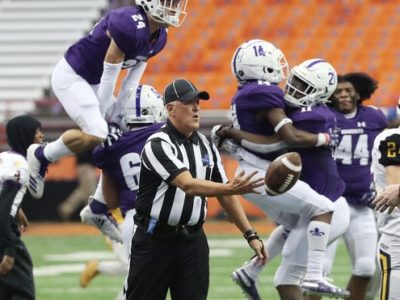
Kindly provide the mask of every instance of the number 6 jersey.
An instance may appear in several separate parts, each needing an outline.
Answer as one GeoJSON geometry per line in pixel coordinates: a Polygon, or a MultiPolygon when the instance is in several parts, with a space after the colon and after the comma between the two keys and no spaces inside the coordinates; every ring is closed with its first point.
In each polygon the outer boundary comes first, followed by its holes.
{"type": "Polygon", "coordinates": [[[120,208],[124,216],[128,210],[129,210],[134,208],[139,184],[139,178],[141,162],[141,158],[140,156],[144,146],[149,136],[156,132],[161,128],[163,124],[157,123],[137,130],[124,133],[115,143],[108,147],[98,146],[95,149],[93,153],[93,159],[96,166],[101,169],[107,171],[117,184],[120,192],[120,208]]]}

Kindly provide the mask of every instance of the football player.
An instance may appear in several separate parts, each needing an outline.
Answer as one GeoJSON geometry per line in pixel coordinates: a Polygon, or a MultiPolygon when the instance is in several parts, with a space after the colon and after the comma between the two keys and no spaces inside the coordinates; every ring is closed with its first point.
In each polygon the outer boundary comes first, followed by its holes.
{"type": "Polygon", "coordinates": [[[377,136],[374,142],[372,153],[372,164],[371,168],[378,195],[373,203],[378,211],[378,225],[381,236],[378,243],[377,257],[380,264],[382,278],[381,283],[381,294],[380,299],[400,299],[400,290],[398,284],[400,281],[400,203],[399,195],[400,173],[400,128],[394,128],[385,130],[377,136]]]}
{"type": "MultiPolygon", "coordinates": [[[[285,141],[261,147],[243,139],[237,153],[239,160],[239,170],[265,172],[270,162],[282,153],[280,149],[288,144],[292,147],[320,147],[329,145],[330,136],[327,130],[333,125],[327,126],[323,117],[318,126],[307,127],[305,123],[301,123],[308,132],[294,128],[292,120],[284,113],[287,106],[283,93],[277,85],[283,78],[284,70],[287,66],[282,52],[270,43],[260,40],[253,40],[241,45],[237,50],[232,61],[232,70],[239,81],[239,88],[232,101],[233,128],[257,134],[271,143],[278,140],[285,141]],[[321,131],[315,131],[315,127],[321,131]]],[[[322,278],[322,264],[328,240],[328,235],[335,236],[345,228],[337,228],[338,232],[331,230],[331,220],[335,205],[330,201],[338,199],[345,186],[338,179],[327,186],[331,189],[328,194],[331,200],[312,189],[306,182],[299,180],[290,191],[278,196],[268,196],[264,190],[260,189],[261,195],[245,195],[246,199],[260,206],[275,221],[282,224],[265,244],[271,258],[277,255],[285,244],[284,257],[292,258],[295,249],[291,246],[296,244],[298,236],[292,232],[303,230],[305,223],[308,229],[305,234],[309,244],[307,281],[320,290],[332,294],[344,292],[322,278]],[[285,243],[286,230],[290,230],[289,241],[285,243]]],[[[336,74],[333,68],[325,68],[326,72],[323,78],[329,80],[323,87],[317,86],[316,90],[308,79],[305,83],[292,74],[291,82],[302,83],[304,90],[288,85],[285,98],[295,99],[296,104],[306,105],[313,100],[314,93],[323,100],[329,98],[336,86],[336,74]]],[[[274,282],[282,299],[302,296],[300,285],[306,265],[296,264],[282,264],[275,277],[274,282]]],[[[244,267],[234,271],[233,278],[252,299],[260,299],[255,283],[261,268],[252,261],[244,267]]],[[[297,70],[313,70],[322,65],[329,65],[322,60],[312,60],[297,70]]],[[[212,132],[218,132],[216,127],[212,132]]],[[[346,221],[340,225],[346,226],[346,221]]],[[[312,76],[309,80],[316,80],[312,76]]],[[[307,113],[307,106],[303,110],[307,113]]]]}
{"type": "Polygon", "coordinates": [[[6,126],[7,141],[12,150],[0,153],[0,266],[0,299],[18,299],[35,300],[35,293],[32,262],[28,251],[20,236],[20,231],[18,224],[18,216],[21,204],[27,188],[29,179],[28,165],[26,161],[27,148],[33,143],[42,143],[44,137],[41,131],[41,123],[36,119],[27,115],[22,115],[9,120],[6,126]]]}
{"type": "Polygon", "coordinates": [[[136,0],[136,6],[127,6],[113,10],[100,19],[90,33],[72,45],[58,63],[53,72],[51,81],[54,92],[69,116],[79,126],[80,130],[72,129],[65,132],[57,140],[46,145],[33,144],[28,150],[28,159],[31,175],[29,187],[30,193],[36,198],[42,198],[44,183],[44,178],[48,164],[56,161],[64,156],[91,150],[105,139],[108,133],[107,123],[104,117],[107,110],[112,104],[114,86],[121,68],[128,68],[129,72],[122,86],[122,95],[133,85],[137,85],[146,67],[146,61],[160,52],[165,46],[167,39],[167,26],[179,27],[186,16],[186,0],[136,0]]]}
{"type": "MultiPolygon", "coordinates": [[[[347,287],[351,294],[349,299],[356,300],[364,300],[367,291],[367,287],[376,270],[376,248],[378,237],[375,216],[369,205],[375,195],[371,171],[371,164],[372,158],[371,154],[373,143],[376,137],[387,125],[386,118],[382,111],[375,107],[363,105],[363,101],[370,98],[377,87],[377,82],[366,73],[349,73],[338,77],[338,85],[332,97],[332,111],[336,116],[339,140],[335,155],[339,174],[346,184],[346,188],[343,195],[348,203],[350,210],[350,225],[343,236],[351,259],[352,267],[352,274],[347,287]]],[[[333,246],[333,251],[329,251],[327,257],[331,260],[326,271],[329,273],[333,262],[336,246],[336,242],[333,246]]]]}
{"type": "Polygon", "coordinates": [[[112,216],[117,222],[113,225],[116,229],[112,232],[106,232],[107,236],[112,236],[114,241],[118,239],[114,238],[122,233],[118,240],[122,241],[125,247],[121,249],[120,244],[113,242],[112,247],[118,261],[112,263],[89,261],[81,275],[81,286],[86,287],[93,278],[101,273],[115,275],[119,275],[118,266],[125,265],[119,271],[127,274],[131,242],[135,226],[133,221],[135,202],[139,183],[140,155],[148,137],[160,129],[165,117],[163,100],[161,95],[152,87],[148,85],[140,85],[130,89],[129,93],[123,97],[119,103],[120,107],[115,109],[113,120],[119,123],[126,132],[112,142],[108,139],[101,145],[94,148],[93,157],[95,165],[103,171],[103,185],[99,184],[94,195],[90,200],[88,205],[81,211],[81,217],[84,222],[97,226],[96,222],[90,223],[97,218],[92,214],[103,208],[104,198],[118,196],[118,203],[123,219],[112,216]],[[103,199],[102,203],[97,199],[103,199]]]}

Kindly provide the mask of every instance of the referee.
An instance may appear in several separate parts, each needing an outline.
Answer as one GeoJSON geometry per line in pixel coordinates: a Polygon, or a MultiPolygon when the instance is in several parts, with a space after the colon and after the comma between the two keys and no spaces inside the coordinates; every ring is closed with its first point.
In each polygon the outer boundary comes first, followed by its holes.
{"type": "Polygon", "coordinates": [[[208,92],[197,90],[189,80],[177,79],[167,86],[164,93],[164,101],[168,116],[166,124],[160,131],[150,136],[142,152],[141,174],[134,221],[137,226],[132,242],[130,266],[126,290],[126,299],[131,300],[147,299],[152,300],[165,299],[169,288],[172,300],[189,300],[207,299],[209,283],[209,247],[202,227],[207,211],[207,196],[217,196],[221,205],[244,235],[256,255],[263,261],[266,257],[263,245],[256,232],[250,225],[239,201],[234,195],[254,192],[255,188],[262,185],[262,179],[252,179],[255,173],[246,177],[242,174],[236,176],[232,182],[228,183],[220,157],[215,147],[199,131],[199,122],[200,100],[209,100],[208,92]]]}

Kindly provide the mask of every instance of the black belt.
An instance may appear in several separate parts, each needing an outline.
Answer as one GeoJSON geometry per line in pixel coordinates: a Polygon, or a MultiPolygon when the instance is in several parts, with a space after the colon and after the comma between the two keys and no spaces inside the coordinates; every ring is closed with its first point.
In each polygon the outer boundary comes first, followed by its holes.
{"type": "Polygon", "coordinates": [[[135,214],[134,219],[135,224],[143,226],[145,230],[148,234],[152,234],[157,233],[171,235],[180,235],[184,236],[188,234],[196,232],[202,228],[203,222],[199,223],[195,225],[185,225],[179,224],[175,226],[170,225],[166,224],[161,224],[156,220],[149,217],[145,217],[135,214]]]}

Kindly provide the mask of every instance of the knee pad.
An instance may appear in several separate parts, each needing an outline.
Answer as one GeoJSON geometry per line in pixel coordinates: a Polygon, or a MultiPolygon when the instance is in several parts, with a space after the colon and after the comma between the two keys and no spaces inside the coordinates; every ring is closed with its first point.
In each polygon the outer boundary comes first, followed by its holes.
{"type": "Polygon", "coordinates": [[[376,267],[376,262],[375,257],[371,258],[365,257],[361,257],[356,260],[355,265],[352,271],[352,274],[357,276],[364,277],[371,277],[374,275],[376,267]]]}

